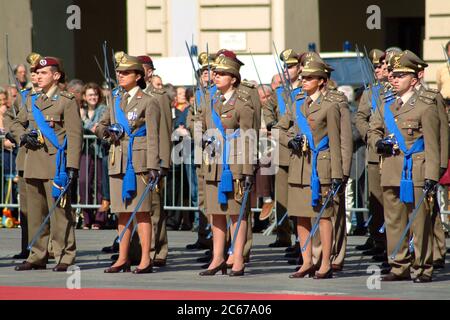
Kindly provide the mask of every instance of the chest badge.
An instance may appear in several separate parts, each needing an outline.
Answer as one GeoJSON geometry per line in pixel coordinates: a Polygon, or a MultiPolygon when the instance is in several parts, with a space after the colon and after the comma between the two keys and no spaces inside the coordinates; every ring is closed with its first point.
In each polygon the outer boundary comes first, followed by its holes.
{"type": "Polygon", "coordinates": [[[128,111],[127,117],[129,121],[133,121],[137,120],[137,112],[135,111],[130,111],[129,113],[128,111]]]}

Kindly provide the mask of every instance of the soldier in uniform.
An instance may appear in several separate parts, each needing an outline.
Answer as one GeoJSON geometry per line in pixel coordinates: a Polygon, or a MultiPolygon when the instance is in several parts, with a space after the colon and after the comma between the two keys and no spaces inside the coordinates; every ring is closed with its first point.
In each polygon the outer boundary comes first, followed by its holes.
{"type": "MultiPolygon", "coordinates": [[[[147,184],[158,182],[161,161],[160,156],[160,116],[161,110],[156,98],[150,97],[142,91],[146,86],[144,78],[144,70],[138,58],[130,56],[125,53],[121,53],[115,57],[118,62],[117,69],[119,84],[123,91],[114,95],[114,102],[109,111],[104,114],[96,129],[96,135],[100,138],[109,138],[111,142],[109,158],[109,168],[111,196],[111,210],[119,215],[119,235],[124,230],[125,226],[141,197],[147,184]]],[[[140,263],[133,273],[138,274],[151,273],[153,269],[152,260],[150,256],[152,225],[150,214],[152,191],[144,200],[136,215],[137,227],[142,253],[140,263]]],[[[109,268],[105,269],[105,273],[130,272],[130,263],[128,258],[131,234],[131,228],[127,228],[120,244],[118,260],[109,268]]]]}
{"type": "Polygon", "coordinates": [[[396,60],[393,67],[394,86],[396,91],[396,96],[385,97],[379,113],[375,113],[371,122],[368,134],[369,143],[381,156],[381,184],[383,192],[384,216],[385,220],[389,263],[392,268],[389,274],[383,277],[381,281],[397,281],[411,279],[411,272],[415,283],[431,282],[433,269],[432,233],[430,207],[428,199],[430,193],[435,189],[439,176],[440,160],[439,130],[440,122],[435,98],[429,94],[419,94],[414,89],[418,82],[419,63],[413,59],[407,54],[401,53],[396,60]],[[400,249],[393,259],[390,256],[399,242],[402,233],[407,224],[409,216],[418,205],[425,192],[426,200],[418,208],[417,215],[412,223],[409,236],[403,239],[400,249]],[[414,252],[413,258],[408,247],[409,242],[413,244],[414,252]]]}
{"type": "Polygon", "coordinates": [[[363,255],[375,255],[383,253],[386,247],[386,239],[385,234],[379,231],[384,223],[383,195],[380,180],[380,156],[368,143],[367,136],[372,115],[379,112],[378,109],[381,103],[384,92],[388,89],[388,84],[386,76],[382,69],[384,60],[385,53],[378,49],[372,49],[369,54],[370,60],[374,67],[377,83],[365,90],[361,98],[355,118],[355,124],[362,138],[366,141],[367,147],[367,169],[369,193],[369,212],[372,216],[371,221],[368,226],[370,235],[365,244],[356,246],[356,250],[363,250],[363,255]]]}
{"type": "MultiPolygon", "coordinates": [[[[20,201],[19,215],[21,227],[21,252],[13,257],[15,259],[25,259],[29,256],[29,251],[27,247],[29,239],[27,215],[28,217],[27,203],[26,184],[23,177],[24,167],[25,147],[19,147],[16,159],[16,169],[18,173],[18,185],[20,201]]],[[[38,53],[30,53],[27,58],[27,61],[30,65],[31,81],[32,87],[27,89],[22,89],[17,97],[14,101],[12,108],[8,109],[4,115],[3,121],[6,133],[5,137],[10,140],[13,144],[17,145],[17,141],[15,141],[10,131],[11,131],[10,127],[19,112],[24,106],[29,94],[36,94],[40,89],[37,82],[37,76],[35,68],[41,57],[38,53]]]]}
{"type": "MultiPolygon", "coordinates": [[[[227,146],[230,152],[222,153],[224,148],[220,147],[222,161],[218,161],[216,156],[213,162],[206,164],[204,172],[206,184],[207,214],[212,215],[213,245],[213,259],[208,269],[199,274],[203,276],[215,275],[219,270],[225,275],[227,268],[224,252],[226,240],[227,224],[226,215],[231,218],[231,235],[234,235],[242,203],[242,189],[251,187],[253,183],[254,168],[251,162],[251,157],[248,139],[238,137],[245,137],[247,130],[252,129],[254,125],[254,111],[248,97],[242,97],[237,90],[241,79],[239,71],[242,64],[233,52],[222,50],[216,60],[215,73],[215,81],[218,91],[213,98],[212,109],[208,106],[202,107],[201,119],[203,127],[206,131],[206,145],[216,145],[214,141],[220,137],[220,146],[227,146]],[[239,151],[239,144],[245,149],[239,151]]],[[[245,216],[241,223],[234,246],[232,271],[229,276],[243,276],[245,267],[243,252],[246,239],[247,221],[245,216]]],[[[250,211],[249,205],[245,203],[246,215],[250,211]]]]}
{"type": "MultiPolygon", "coordinates": [[[[288,209],[289,215],[296,216],[298,232],[301,246],[305,246],[311,231],[311,218],[316,217],[324,204],[327,197],[332,197],[341,187],[343,178],[340,127],[341,119],[339,103],[341,101],[331,94],[324,95],[322,91],[325,87],[329,71],[327,65],[322,62],[314,60],[308,60],[301,73],[303,92],[298,95],[291,111],[287,112],[275,127],[281,129],[280,142],[291,150],[289,167],[288,188],[288,209]]],[[[298,271],[290,276],[290,278],[302,278],[308,275],[318,279],[331,278],[333,271],[331,265],[331,254],[333,238],[333,227],[331,218],[335,213],[335,206],[329,201],[319,221],[320,239],[322,250],[321,267],[313,265],[311,241],[306,247],[306,251],[302,252],[303,264],[298,271]]]]}
{"type": "MultiPolygon", "coordinates": [[[[270,131],[286,113],[295,99],[296,95],[301,91],[301,85],[299,78],[300,67],[298,54],[291,49],[286,49],[280,54],[280,58],[286,67],[287,71],[285,73],[288,80],[289,84],[284,83],[276,88],[267,104],[263,106],[264,119],[266,124],[267,130],[270,131]]],[[[286,213],[288,202],[288,186],[289,164],[290,151],[287,147],[280,144],[278,149],[279,151],[277,164],[278,168],[275,178],[276,206],[277,221],[281,221],[286,213]]],[[[269,247],[287,247],[291,245],[291,236],[292,232],[290,226],[289,219],[284,219],[282,224],[277,227],[277,236],[275,242],[269,244],[269,247]]],[[[260,216],[260,220],[267,219],[272,212],[272,208],[263,208],[263,210],[260,216]]]]}
{"type": "MultiPolygon", "coordinates": [[[[449,137],[448,138],[449,132],[448,119],[445,102],[443,96],[436,90],[427,88],[423,80],[424,76],[424,70],[428,65],[424,61],[409,50],[405,50],[404,54],[408,56],[413,60],[417,62],[419,68],[418,75],[419,81],[415,88],[419,95],[425,95],[430,94],[430,97],[435,97],[436,101],[436,106],[438,111],[440,122],[440,152],[441,150],[440,178],[444,174],[447,169],[448,163],[449,137]]],[[[432,219],[433,235],[433,266],[437,269],[441,269],[445,267],[446,243],[446,238],[441,218],[438,200],[438,193],[436,193],[433,205],[432,219]]],[[[446,192],[443,188],[440,192],[446,192]]]]}
{"type": "MultiPolygon", "coordinates": [[[[195,123],[200,120],[200,115],[202,111],[201,106],[204,106],[204,101],[210,101],[216,92],[217,88],[212,81],[214,76],[212,71],[214,66],[215,55],[209,55],[205,52],[201,52],[198,57],[198,62],[200,66],[199,73],[199,78],[201,83],[198,84],[195,93],[195,106],[190,108],[188,116],[188,126],[193,138],[195,134],[195,123]]],[[[205,196],[204,192],[205,186],[202,163],[198,164],[196,162],[196,169],[198,189],[198,205],[200,209],[199,216],[198,237],[195,243],[186,245],[186,249],[191,250],[210,249],[212,246],[212,242],[210,237],[208,237],[210,232],[209,227],[210,227],[205,208],[205,196]]],[[[207,260],[213,256],[203,258],[201,261],[207,260]]]]}
{"type": "MultiPolygon", "coordinates": [[[[139,56],[138,58],[143,65],[145,72],[145,79],[147,87],[144,90],[144,92],[157,100],[160,108],[160,141],[159,148],[161,163],[161,179],[167,175],[171,163],[170,159],[171,155],[171,137],[172,121],[170,100],[166,92],[162,89],[153,88],[152,81],[153,73],[155,69],[152,60],[149,56],[139,56]]],[[[166,225],[167,215],[165,210],[163,201],[164,197],[164,188],[162,188],[163,183],[161,180],[160,186],[152,196],[152,222],[154,231],[154,235],[152,239],[151,253],[154,266],[160,267],[165,266],[168,254],[168,241],[166,225]]]]}
{"type": "MultiPolygon", "coordinates": [[[[28,95],[25,105],[19,112],[11,127],[11,132],[16,141],[20,141],[20,145],[25,147],[24,177],[26,184],[29,234],[34,236],[45,217],[64,188],[69,191],[70,184],[75,182],[78,172],[82,141],[82,128],[79,110],[72,94],[59,90],[58,83],[64,82],[64,74],[61,70],[61,63],[57,58],[46,57],[39,60],[35,68],[41,93],[28,95]]],[[[29,257],[23,264],[16,266],[15,270],[20,271],[39,269],[45,269],[48,257],[49,235],[52,240],[53,250],[57,264],[52,270],[58,272],[64,272],[75,262],[76,248],[74,230],[74,218],[71,211],[70,194],[66,194],[56,208],[50,219],[50,228],[47,224],[31,249],[29,257]]]]}

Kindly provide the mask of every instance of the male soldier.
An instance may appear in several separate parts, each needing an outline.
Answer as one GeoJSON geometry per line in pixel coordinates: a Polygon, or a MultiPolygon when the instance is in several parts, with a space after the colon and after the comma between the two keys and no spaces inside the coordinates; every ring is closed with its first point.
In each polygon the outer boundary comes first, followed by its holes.
{"type": "MultiPolygon", "coordinates": [[[[300,68],[298,54],[291,49],[286,49],[280,54],[280,58],[285,67],[285,76],[281,80],[282,84],[275,89],[268,103],[263,106],[263,112],[266,125],[268,132],[276,124],[291,106],[296,96],[301,90],[301,85],[299,79],[300,68]],[[284,79],[288,79],[288,83],[285,83],[284,79]]],[[[288,198],[287,197],[290,150],[286,147],[278,143],[278,163],[276,163],[278,169],[275,178],[276,202],[276,206],[277,221],[281,221],[286,214],[288,198]]],[[[270,247],[289,247],[291,244],[291,229],[289,219],[285,218],[280,226],[277,227],[277,236],[276,241],[268,245],[270,247]]],[[[268,207],[263,206],[263,210],[260,216],[260,220],[267,219],[272,212],[272,206],[268,207]]]]}
{"type": "MultiPolygon", "coordinates": [[[[169,97],[163,89],[158,89],[153,87],[152,82],[153,73],[155,69],[151,57],[143,55],[138,57],[144,68],[147,87],[144,92],[152,97],[156,98],[161,109],[160,128],[160,143],[161,173],[161,177],[166,176],[170,167],[171,145],[171,134],[172,122],[170,102],[169,97]]],[[[166,224],[167,215],[164,208],[162,188],[159,188],[159,192],[152,193],[152,223],[154,227],[154,236],[152,242],[151,250],[154,254],[152,258],[154,266],[160,267],[165,266],[168,253],[168,242],[166,224]]],[[[163,182],[159,184],[162,186],[163,182]]]]}
{"type": "MultiPolygon", "coordinates": [[[[27,218],[28,214],[27,205],[27,197],[25,180],[23,179],[24,167],[25,147],[19,147],[16,159],[16,167],[18,174],[18,184],[20,200],[20,208],[19,213],[21,225],[21,252],[13,257],[15,259],[25,259],[29,256],[29,251],[27,248],[29,239],[28,230],[28,223],[27,218]]],[[[17,143],[10,132],[12,123],[16,116],[24,105],[29,94],[36,94],[40,89],[37,83],[37,75],[35,71],[36,64],[41,59],[40,54],[32,53],[27,57],[27,61],[30,65],[31,81],[32,87],[27,89],[22,89],[17,97],[14,101],[12,108],[8,109],[4,116],[4,125],[6,132],[6,138],[16,145],[17,143]]]]}
{"type": "MultiPolygon", "coordinates": [[[[200,108],[204,99],[207,101],[213,97],[216,91],[216,86],[212,83],[213,77],[212,69],[213,69],[215,55],[209,55],[205,52],[201,52],[198,57],[198,61],[200,68],[198,71],[200,83],[198,83],[195,93],[194,107],[190,108],[188,116],[188,126],[193,138],[195,135],[195,124],[198,119],[202,111],[200,108]]],[[[209,236],[208,220],[205,209],[204,184],[204,177],[202,163],[204,162],[200,160],[201,164],[196,165],[198,192],[198,205],[200,209],[199,218],[198,237],[195,243],[186,245],[186,249],[191,250],[195,250],[208,249],[212,247],[212,242],[209,236]]],[[[208,262],[210,257],[201,259],[202,262],[208,262]]]]}
{"type": "MultiPolygon", "coordinates": [[[[411,51],[405,50],[404,54],[408,56],[415,61],[417,61],[419,69],[418,76],[419,81],[415,88],[419,95],[426,95],[428,92],[432,97],[436,96],[436,106],[438,111],[440,122],[440,148],[441,153],[440,176],[444,174],[447,169],[448,163],[449,139],[449,132],[448,119],[445,102],[443,96],[436,90],[427,88],[423,80],[424,76],[424,70],[428,65],[411,51]]],[[[445,267],[446,239],[444,230],[441,219],[437,192],[434,201],[432,217],[433,235],[433,266],[437,269],[441,269],[445,267]]],[[[446,191],[440,188],[439,192],[444,192],[446,191]]]]}
{"type": "Polygon", "coordinates": [[[361,136],[367,144],[367,167],[369,194],[369,212],[372,216],[369,226],[369,233],[370,235],[365,244],[356,246],[356,250],[363,250],[363,255],[377,255],[385,252],[385,234],[379,231],[384,223],[383,208],[383,200],[382,189],[380,183],[380,155],[368,144],[367,135],[369,128],[369,124],[374,113],[378,113],[378,109],[385,91],[388,89],[387,74],[383,73],[383,69],[385,53],[378,49],[372,49],[369,54],[370,61],[374,67],[375,73],[374,75],[378,83],[373,84],[370,88],[366,89],[361,98],[355,118],[355,124],[361,136]]]}
{"type": "MultiPolygon", "coordinates": [[[[35,68],[38,78],[38,85],[42,90],[39,95],[29,95],[26,100],[25,107],[21,109],[11,128],[14,139],[26,148],[24,171],[28,204],[28,212],[29,234],[35,236],[43,220],[61,193],[70,188],[70,184],[76,179],[81,151],[82,141],[82,128],[79,110],[72,94],[59,90],[58,83],[65,81],[59,60],[52,57],[46,57],[39,60],[35,68]]],[[[31,249],[29,257],[23,264],[16,266],[15,271],[21,271],[39,269],[45,269],[48,257],[48,249],[49,235],[51,236],[53,249],[57,264],[52,270],[58,272],[65,272],[74,263],[76,251],[74,228],[74,218],[71,212],[70,194],[66,194],[56,207],[50,219],[50,228],[46,225],[31,249]]]]}
{"type": "Polygon", "coordinates": [[[407,54],[402,53],[397,58],[393,67],[394,86],[396,91],[396,96],[385,97],[379,113],[374,113],[368,132],[368,141],[377,153],[381,155],[381,184],[383,192],[384,215],[385,219],[389,263],[392,268],[390,273],[383,277],[381,281],[397,281],[411,279],[410,268],[412,272],[415,283],[423,283],[432,281],[433,261],[431,215],[428,211],[430,207],[427,199],[435,189],[440,175],[440,145],[439,130],[440,122],[436,102],[436,96],[430,93],[420,94],[414,89],[418,82],[418,75],[420,63],[407,54]],[[409,231],[410,237],[400,238],[407,224],[409,215],[418,207],[417,213],[409,231]],[[409,243],[413,243],[414,253],[413,258],[408,249],[409,243]],[[395,256],[391,258],[395,248],[400,243],[400,248],[395,256]],[[425,195],[425,200],[419,207],[419,201],[425,195]]]}

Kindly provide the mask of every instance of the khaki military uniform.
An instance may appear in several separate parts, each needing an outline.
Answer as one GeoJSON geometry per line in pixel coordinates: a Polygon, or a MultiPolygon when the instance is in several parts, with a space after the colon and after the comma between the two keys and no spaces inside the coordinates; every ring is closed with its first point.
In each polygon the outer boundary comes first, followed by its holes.
{"type": "MultiPolygon", "coordinates": [[[[326,197],[330,187],[332,179],[343,179],[341,147],[340,136],[340,120],[339,104],[330,96],[325,96],[321,93],[308,107],[305,102],[301,105],[300,110],[307,119],[312,131],[314,142],[317,145],[325,136],[329,136],[329,149],[319,152],[317,164],[318,175],[320,180],[322,199],[317,206],[311,207],[311,198],[310,179],[312,171],[312,158],[310,149],[306,152],[290,150],[290,154],[288,186],[288,211],[290,216],[305,217],[316,217],[326,197]]],[[[279,121],[275,128],[281,129],[280,138],[280,143],[285,146],[288,146],[288,142],[295,137],[300,130],[296,122],[297,110],[295,104],[291,114],[289,110],[286,115],[279,121]]],[[[331,217],[334,213],[334,207],[330,203],[324,212],[323,217],[331,217]]],[[[303,98],[303,93],[297,96],[297,100],[303,98]]]]}
{"type": "MultiPolygon", "coordinates": [[[[392,267],[391,272],[397,276],[404,277],[409,276],[411,266],[412,272],[416,277],[423,275],[431,277],[433,269],[431,217],[428,200],[425,200],[425,204],[421,205],[416,217],[412,224],[410,231],[414,238],[414,259],[410,254],[408,249],[409,237],[405,238],[399,251],[395,258],[391,259],[390,255],[394,250],[408,221],[408,217],[416,206],[423,192],[424,180],[429,179],[436,181],[439,179],[440,152],[439,139],[439,118],[435,100],[415,92],[402,106],[397,100],[389,107],[409,149],[419,137],[424,137],[425,151],[416,153],[412,156],[413,162],[412,176],[414,185],[414,204],[406,204],[399,201],[400,189],[400,183],[404,159],[402,151],[396,155],[382,156],[381,173],[381,184],[383,192],[383,200],[385,209],[384,214],[386,226],[387,244],[389,263],[392,267]]],[[[381,115],[384,116],[385,104],[380,107],[381,113],[375,113],[371,121],[368,136],[368,140],[372,148],[375,148],[376,143],[387,135],[381,115]]]]}
{"type": "MultiPolygon", "coordinates": [[[[164,209],[164,204],[163,202],[165,189],[163,187],[163,181],[161,181],[159,190],[158,190],[152,194],[152,223],[154,231],[152,239],[151,252],[151,259],[157,259],[166,260],[168,255],[168,241],[166,225],[167,215],[164,209]]],[[[160,134],[161,142],[159,146],[161,162],[161,167],[169,170],[171,162],[171,138],[172,120],[170,102],[168,95],[166,94],[164,90],[156,89],[150,83],[144,91],[144,92],[157,99],[161,111],[160,114],[160,134]]]]}
{"type": "MultiPolygon", "coordinates": [[[[24,163],[24,177],[26,184],[28,214],[29,234],[34,236],[43,220],[48,213],[55,200],[52,196],[52,188],[55,172],[56,148],[45,138],[44,146],[35,150],[26,149],[24,163]]],[[[78,169],[82,143],[82,126],[78,107],[72,94],[61,90],[55,85],[46,94],[41,93],[35,104],[41,111],[45,119],[54,130],[60,143],[67,137],[66,164],[68,168],[78,169]]],[[[50,228],[47,224],[43,231],[31,250],[27,262],[38,265],[43,265],[47,264],[49,236],[51,237],[55,258],[58,264],[64,263],[70,265],[74,263],[76,252],[74,229],[74,218],[71,211],[70,197],[67,197],[67,202],[64,208],[57,207],[50,220],[50,228]]],[[[27,132],[25,128],[38,128],[32,113],[31,96],[27,97],[26,108],[21,109],[11,127],[11,131],[16,141],[20,141],[20,137],[27,132]]]]}
{"type": "MultiPolygon", "coordinates": [[[[211,230],[206,230],[209,223],[206,213],[205,190],[204,170],[203,166],[203,162],[200,158],[201,163],[196,165],[197,182],[198,198],[198,205],[200,213],[199,216],[198,239],[197,240],[198,243],[208,247],[212,246],[212,242],[211,238],[207,239],[211,230]]],[[[195,124],[197,121],[201,121],[201,116],[200,114],[202,111],[198,105],[197,109],[193,107],[190,108],[187,118],[187,126],[190,131],[192,139],[195,139],[195,124]]],[[[207,96],[208,96],[210,90],[206,90],[207,96]]],[[[194,158],[196,162],[199,160],[194,158]]]]}
{"type": "MultiPolygon", "coordinates": [[[[28,217],[27,200],[26,185],[25,181],[23,177],[24,169],[25,147],[19,147],[15,162],[17,173],[18,171],[18,184],[20,203],[20,209],[19,207],[20,216],[21,234],[22,232],[21,240],[22,238],[21,248],[22,252],[26,252],[29,240],[33,235],[29,236],[28,225],[28,217]]],[[[17,115],[22,108],[26,108],[24,107],[25,101],[22,100],[22,96],[20,93],[15,100],[11,108],[6,111],[3,117],[3,121],[4,127],[6,132],[11,132],[11,127],[17,115]]],[[[16,145],[20,143],[20,141],[16,141],[16,145]]]]}
{"type": "MultiPolygon", "coordinates": [[[[329,87],[325,94],[335,101],[339,105],[340,119],[340,135],[342,164],[343,176],[349,177],[352,163],[353,145],[353,136],[352,132],[350,111],[347,98],[343,93],[338,91],[333,87],[329,87]]],[[[336,215],[332,217],[333,231],[333,240],[331,261],[332,265],[343,266],[346,253],[347,238],[346,225],[345,187],[342,186],[334,202],[336,215]]]]}
{"type": "MultiPolygon", "coordinates": [[[[369,211],[372,215],[372,220],[369,226],[369,231],[371,239],[380,247],[385,247],[386,237],[384,233],[380,233],[379,230],[384,223],[383,194],[381,186],[380,157],[369,143],[367,140],[370,121],[373,114],[371,101],[372,97],[372,90],[366,90],[363,94],[361,98],[355,118],[356,127],[364,140],[366,141],[367,145],[366,153],[367,165],[369,200],[369,211]]],[[[380,89],[380,93],[378,97],[379,103],[383,101],[382,89],[380,89]]],[[[383,83],[382,86],[385,87],[389,84],[383,83]]],[[[379,111],[375,109],[375,113],[379,114],[379,111]]]]}
{"type": "MultiPolygon", "coordinates": [[[[256,132],[259,140],[259,131],[261,127],[261,104],[258,91],[255,85],[245,80],[243,80],[238,88],[238,93],[243,96],[248,96],[254,111],[253,124],[253,128],[256,132]]],[[[249,259],[252,246],[253,242],[253,232],[252,225],[253,213],[251,210],[247,217],[247,225],[246,242],[244,246],[243,256],[249,259]]],[[[256,158],[257,154],[256,153],[252,155],[256,158]]]]}
{"type": "MultiPolygon", "coordinates": [[[[449,133],[448,118],[445,103],[441,94],[432,89],[427,89],[422,85],[416,89],[418,89],[418,95],[428,95],[431,100],[435,98],[440,122],[440,148],[441,159],[440,168],[446,169],[448,165],[449,151],[449,133]]],[[[440,212],[437,196],[437,193],[434,202],[432,217],[433,239],[433,262],[440,262],[445,261],[446,249],[446,240],[445,233],[442,222],[440,212]]]]}
{"type": "MultiPolygon", "coordinates": [[[[127,154],[128,150],[129,136],[125,133],[120,140],[111,143],[109,154],[109,168],[111,195],[111,211],[117,213],[131,213],[135,209],[140,197],[144,190],[148,181],[148,172],[150,169],[159,170],[160,166],[159,146],[160,142],[160,108],[156,99],[148,96],[139,88],[129,103],[122,93],[121,107],[126,116],[133,113],[134,119],[129,121],[132,132],[136,132],[141,126],[146,125],[147,135],[142,137],[136,137],[132,146],[133,156],[133,167],[136,174],[136,193],[133,199],[125,203],[122,200],[122,184],[127,165],[128,158],[127,154]]],[[[114,114],[111,108],[109,112],[105,112],[96,129],[96,135],[101,138],[105,137],[108,126],[115,122],[114,114]]],[[[151,212],[151,197],[148,197],[148,201],[144,201],[140,207],[139,212],[151,212]]]]}
{"type": "MultiPolygon", "coordinates": [[[[275,163],[278,167],[275,177],[275,192],[277,221],[281,221],[286,212],[288,203],[288,184],[289,166],[290,150],[285,146],[279,143],[278,142],[276,151],[279,157],[275,159],[275,163]]],[[[263,105],[263,114],[265,123],[268,124],[279,121],[282,116],[279,109],[276,91],[275,90],[265,105],[263,105]]],[[[291,231],[289,219],[285,219],[281,225],[277,227],[277,239],[281,242],[290,243],[291,239],[291,231]]],[[[289,107],[289,102],[285,93],[286,111],[289,107]]]]}
{"type": "MultiPolygon", "coordinates": [[[[250,161],[249,147],[250,141],[245,138],[245,143],[244,150],[239,146],[240,138],[236,138],[231,141],[230,146],[230,154],[228,162],[233,175],[234,187],[234,192],[228,194],[228,201],[227,205],[220,205],[218,201],[218,184],[220,180],[222,172],[222,165],[216,161],[205,165],[204,173],[206,184],[205,195],[206,193],[207,213],[208,214],[238,215],[240,210],[243,187],[243,175],[254,175],[254,169],[250,161]]],[[[216,95],[213,107],[221,119],[222,124],[226,130],[233,130],[240,129],[240,135],[243,136],[247,130],[253,128],[254,115],[254,111],[250,102],[246,97],[242,97],[235,91],[230,99],[224,105],[216,95]]],[[[203,125],[203,128],[207,130],[216,128],[212,119],[212,112],[210,108],[202,106],[201,120],[203,125]]],[[[221,140],[221,136],[219,132],[216,137],[221,140]]],[[[247,212],[251,208],[247,204],[247,212]]],[[[216,159],[220,155],[216,155],[216,159]]]]}

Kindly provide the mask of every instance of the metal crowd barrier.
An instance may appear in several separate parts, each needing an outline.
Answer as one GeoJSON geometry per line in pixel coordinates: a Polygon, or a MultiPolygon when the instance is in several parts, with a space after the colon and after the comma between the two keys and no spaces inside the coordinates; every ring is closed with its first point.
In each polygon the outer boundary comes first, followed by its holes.
{"type": "MultiPolygon", "coordinates": [[[[172,165],[168,175],[163,181],[163,185],[165,189],[164,196],[164,210],[187,211],[197,211],[200,209],[198,205],[198,193],[193,189],[191,181],[195,181],[197,178],[194,165],[181,163],[172,165]]],[[[88,176],[88,170],[80,170],[79,174],[81,178],[77,186],[76,199],[72,199],[72,206],[78,213],[83,209],[96,209],[100,207],[99,196],[101,184],[98,180],[102,176],[98,173],[101,168],[102,164],[98,148],[91,149],[84,147],[83,152],[84,157],[79,162],[86,167],[91,166],[91,170],[92,180],[88,176]],[[84,191],[84,193],[88,198],[81,202],[80,191],[84,191]],[[89,181],[91,188],[85,183],[81,183],[84,181],[89,181]],[[88,157],[90,151],[91,159],[88,157]],[[85,177],[81,177],[84,173],[85,177]]],[[[0,199],[0,207],[3,208],[15,209],[19,208],[20,200],[17,183],[18,177],[15,168],[15,156],[17,151],[10,150],[5,147],[5,139],[3,135],[0,135],[1,148],[0,199]]],[[[355,198],[353,207],[347,207],[346,212],[359,212],[368,213],[368,186],[367,171],[365,168],[365,185],[364,190],[360,190],[359,184],[355,180],[354,196],[355,198]],[[363,191],[363,202],[360,201],[358,195],[363,191]]],[[[87,146],[98,142],[96,135],[84,135],[84,145],[87,146]]],[[[446,193],[441,208],[441,215],[450,214],[448,207],[448,198],[446,193]]],[[[257,206],[250,209],[254,212],[261,211],[260,205],[262,199],[256,199],[257,206]]],[[[364,160],[358,158],[358,153],[356,153],[356,162],[364,160]]],[[[356,165],[356,176],[359,176],[358,167],[356,165]]],[[[104,156],[108,157],[108,151],[107,149],[104,156]]]]}

